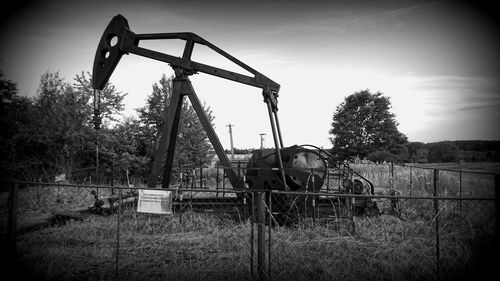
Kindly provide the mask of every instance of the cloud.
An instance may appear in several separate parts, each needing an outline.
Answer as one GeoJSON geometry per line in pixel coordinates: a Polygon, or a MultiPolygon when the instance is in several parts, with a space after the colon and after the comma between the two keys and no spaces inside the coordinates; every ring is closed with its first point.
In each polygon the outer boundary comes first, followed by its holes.
{"type": "Polygon", "coordinates": [[[359,9],[356,16],[344,22],[345,28],[352,29],[382,29],[390,27],[395,27],[397,28],[405,26],[408,19],[414,16],[419,16],[434,12],[435,10],[441,8],[441,2],[412,3],[395,1],[394,3],[390,1],[385,1],[384,5],[374,5],[359,9]]]}
{"type": "Polygon", "coordinates": [[[486,128],[495,127],[500,121],[500,82],[495,77],[472,77],[450,76],[437,76],[433,77],[418,77],[412,87],[417,94],[426,101],[423,107],[423,115],[433,120],[428,129],[430,130],[434,127],[442,128],[442,134],[448,134],[456,139],[465,138],[454,131],[459,129],[464,134],[469,134],[468,138],[488,136],[486,138],[494,138],[499,137],[486,128]]]}

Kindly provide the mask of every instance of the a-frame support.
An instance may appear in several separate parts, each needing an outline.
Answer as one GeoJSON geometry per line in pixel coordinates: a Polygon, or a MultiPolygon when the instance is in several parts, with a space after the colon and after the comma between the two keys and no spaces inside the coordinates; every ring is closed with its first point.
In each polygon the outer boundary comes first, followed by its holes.
{"type": "Polygon", "coordinates": [[[229,160],[211,124],[209,119],[204,110],[187,75],[183,73],[182,69],[176,69],[176,75],[173,81],[173,90],[170,104],[167,110],[167,121],[163,129],[159,143],[150,178],[149,187],[153,188],[157,186],[158,180],[161,172],[162,164],[165,163],[163,173],[162,188],[168,188],[170,184],[170,177],[175,151],[176,142],[178,134],[178,129],[184,96],[188,97],[215,151],[220,161],[223,166],[232,186],[236,189],[243,189],[243,182],[232,168],[229,160]]]}

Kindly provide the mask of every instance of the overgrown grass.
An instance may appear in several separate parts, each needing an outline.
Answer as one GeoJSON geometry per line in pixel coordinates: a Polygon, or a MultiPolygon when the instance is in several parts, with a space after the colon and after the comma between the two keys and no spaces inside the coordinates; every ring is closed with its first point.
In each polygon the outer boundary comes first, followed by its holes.
{"type": "MultiPolygon", "coordinates": [[[[434,193],[434,171],[431,169],[425,169],[414,167],[394,165],[393,178],[391,176],[391,166],[387,164],[351,164],[351,167],[357,172],[369,179],[375,186],[376,191],[383,193],[391,189],[395,189],[401,192],[402,195],[415,196],[432,196],[434,193]]],[[[494,174],[484,174],[472,173],[465,171],[461,172],[457,171],[439,171],[438,186],[438,196],[454,196],[458,197],[463,196],[494,196],[494,174]]]]}
{"type": "Polygon", "coordinates": [[[115,278],[116,254],[119,250],[119,274],[121,280],[246,280],[250,278],[249,269],[250,252],[249,247],[249,224],[238,224],[231,220],[208,215],[188,213],[183,214],[183,224],[176,217],[162,216],[137,213],[133,210],[127,210],[123,215],[120,227],[119,249],[116,248],[117,236],[117,215],[106,217],[90,216],[82,222],[71,222],[63,226],[48,228],[19,237],[18,244],[20,253],[19,262],[30,270],[32,275],[48,280],[75,280],[102,279],[106,280],[115,278]]]}
{"type": "MultiPolygon", "coordinates": [[[[382,216],[356,220],[355,232],[337,231],[334,227],[323,226],[288,228],[280,228],[273,232],[274,239],[272,255],[272,276],[278,280],[436,280],[436,236],[433,221],[417,220],[403,220],[393,216],[382,215],[382,216]]],[[[478,264],[483,263],[491,265],[487,257],[493,257],[493,252],[484,251],[492,246],[493,234],[491,221],[487,222],[489,227],[480,226],[464,217],[447,218],[445,224],[439,228],[440,240],[440,280],[466,280],[477,277],[486,273],[480,271],[478,264]]]]}
{"type": "MultiPolygon", "coordinates": [[[[272,280],[434,280],[436,272],[436,254],[434,221],[421,219],[406,220],[391,216],[384,215],[377,217],[356,218],[354,233],[349,225],[322,225],[300,224],[290,227],[276,227],[272,229],[270,260],[272,280]]],[[[182,224],[177,216],[163,216],[139,213],[129,209],[124,212],[120,225],[119,262],[119,276],[121,280],[250,280],[251,226],[249,222],[238,222],[226,217],[188,212],[182,214],[182,224]]],[[[115,279],[117,226],[117,216],[113,215],[108,217],[91,216],[80,222],[70,222],[63,226],[47,228],[20,236],[18,240],[19,261],[32,275],[45,280],[106,280],[115,279]]],[[[477,260],[485,257],[483,251],[492,247],[493,229],[491,217],[475,218],[455,215],[441,219],[440,234],[441,280],[459,280],[477,273],[477,260]]]]}
{"type": "MultiPolygon", "coordinates": [[[[113,280],[117,278],[116,257],[118,252],[118,277],[122,280],[252,280],[251,265],[252,243],[256,252],[256,240],[251,241],[251,225],[249,221],[236,221],[228,216],[203,213],[183,212],[181,222],[179,214],[164,216],[138,213],[133,209],[125,209],[121,217],[119,243],[117,249],[117,215],[103,216],[88,216],[82,221],[71,221],[64,225],[50,227],[20,235],[18,239],[18,262],[23,270],[17,272],[27,278],[46,280],[113,280]]],[[[297,224],[292,227],[274,227],[271,232],[270,265],[271,280],[436,280],[436,239],[434,202],[430,200],[399,200],[399,216],[355,217],[353,230],[351,221],[343,221],[339,224],[297,224]]],[[[494,228],[494,205],[492,201],[470,201],[463,202],[439,201],[439,210],[440,280],[458,280],[479,279],[478,274],[495,270],[493,254],[494,228]]],[[[94,200],[88,188],[30,187],[19,190],[19,218],[28,217],[37,212],[49,212],[90,207],[94,200]]],[[[409,189],[409,170],[395,169],[394,185],[406,195],[433,195],[432,170],[412,171],[412,185],[409,189]]],[[[491,187],[491,179],[462,175],[462,192],[466,195],[488,194],[491,187]]],[[[366,168],[364,174],[383,190],[389,189],[388,170],[383,167],[366,168]]],[[[440,195],[457,196],[459,183],[455,174],[442,172],[440,195]]],[[[100,195],[105,197],[111,194],[110,189],[100,189],[100,195]]],[[[5,211],[6,195],[1,194],[1,206],[5,211]]],[[[257,262],[254,251],[254,267],[257,262]]]]}

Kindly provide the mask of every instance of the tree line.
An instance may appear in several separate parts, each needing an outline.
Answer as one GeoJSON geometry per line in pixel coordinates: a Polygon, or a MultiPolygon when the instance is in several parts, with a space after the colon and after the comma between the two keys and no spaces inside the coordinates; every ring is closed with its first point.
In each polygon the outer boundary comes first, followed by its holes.
{"type": "MultiPolygon", "coordinates": [[[[18,95],[17,85],[12,81],[5,79],[0,71],[0,127],[0,179],[11,178],[33,181],[53,181],[56,176],[64,174],[69,181],[108,184],[115,179],[125,181],[125,174],[132,179],[140,179],[144,182],[148,178],[172,93],[172,78],[163,74],[159,81],[153,84],[151,92],[147,96],[146,105],[136,109],[137,117],[123,116],[125,94],[119,91],[109,82],[103,90],[96,93],[92,88],[90,72],[82,72],[75,76],[72,83],[66,82],[59,72],[46,72],[41,75],[40,83],[35,95],[30,98],[18,95]]],[[[391,111],[390,99],[379,92],[373,93],[367,89],[350,94],[334,111],[330,131],[332,147],[329,151],[340,161],[348,161],[356,158],[379,162],[415,162],[500,161],[500,141],[449,141],[433,143],[409,142],[406,136],[397,129],[396,117],[391,111]]],[[[178,166],[191,164],[196,165],[207,164],[213,149],[191,105],[185,99],[182,110],[172,176],[176,178],[178,166]]],[[[204,105],[205,112],[212,123],[214,118],[209,107],[204,105]]],[[[235,149],[235,153],[251,153],[252,149],[235,149]]]]}
{"type": "Polygon", "coordinates": [[[351,160],[355,158],[368,160],[374,162],[391,162],[395,163],[410,162],[426,163],[453,162],[463,161],[468,162],[491,161],[500,161],[500,141],[486,141],[482,140],[466,141],[444,141],[432,143],[409,142],[406,136],[397,129],[398,124],[394,114],[390,112],[391,106],[390,99],[379,92],[373,93],[369,89],[356,92],[346,97],[344,101],[337,107],[333,115],[331,124],[332,128],[329,132],[332,136],[330,139],[333,147],[331,151],[340,161],[351,160]]]}
{"type": "MultiPolygon", "coordinates": [[[[15,82],[4,78],[0,71],[0,125],[2,129],[0,135],[0,179],[16,179],[34,181],[54,181],[56,176],[64,174],[66,179],[77,182],[108,184],[114,179],[124,181],[126,173],[131,178],[146,179],[150,173],[158,139],[166,117],[166,113],[172,92],[172,77],[168,77],[164,74],[158,82],[152,85],[152,91],[148,94],[145,106],[136,109],[137,117],[123,117],[125,93],[119,91],[109,82],[102,91],[98,92],[99,100],[94,99],[90,73],[80,72],[70,84],[57,72],[47,72],[41,75],[39,87],[33,97],[20,96],[15,82]]],[[[183,105],[174,167],[189,163],[206,163],[211,146],[203,129],[191,105],[186,100],[183,105]]],[[[213,118],[210,108],[205,105],[205,111],[213,123],[213,118]]]]}

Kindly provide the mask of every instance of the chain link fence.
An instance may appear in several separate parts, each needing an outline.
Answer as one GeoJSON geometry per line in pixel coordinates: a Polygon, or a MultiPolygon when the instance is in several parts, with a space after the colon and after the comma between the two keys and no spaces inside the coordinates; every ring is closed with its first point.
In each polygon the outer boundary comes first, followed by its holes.
{"type": "MultiPolygon", "coordinates": [[[[291,227],[277,224],[272,227],[269,234],[271,241],[269,246],[270,256],[268,273],[272,280],[429,280],[437,279],[448,280],[463,280],[467,278],[485,277],[493,271],[493,262],[498,256],[493,250],[495,246],[495,202],[486,198],[466,199],[470,206],[460,212],[449,207],[450,200],[436,200],[431,198],[399,197],[397,201],[404,201],[400,208],[401,212],[411,212],[411,216],[381,214],[377,216],[358,215],[352,216],[353,204],[352,198],[345,197],[344,206],[339,207],[333,204],[329,210],[323,207],[314,206],[313,201],[304,200],[303,208],[311,211],[305,210],[295,215],[301,222],[291,227]]],[[[320,202],[328,200],[338,202],[339,196],[310,194],[309,197],[318,196],[320,202]]],[[[278,204],[271,199],[269,214],[273,214],[278,204]]],[[[379,196],[372,199],[392,201],[396,198],[379,196]]],[[[271,192],[270,198],[284,194],[271,192]]],[[[271,217],[271,223],[276,220],[271,217]]],[[[355,200],[362,199],[356,196],[355,200]]]]}
{"type": "Polygon", "coordinates": [[[480,278],[490,281],[498,256],[498,198],[500,180],[499,175],[484,173],[469,173],[452,170],[420,169],[413,167],[366,165],[358,173],[374,181],[375,195],[295,193],[273,191],[268,193],[267,206],[272,227],[269,231],[269,261],[267,273],[271,280],[470,280],[480,278]],[[300,222],[290,227],[276,218],[284,214],[300,222]],[[374,217],[371,207],[374,202],[379,214],[374,217]],[[295,208],[290,208],[290,202],[294,202],[295,208]]]}

